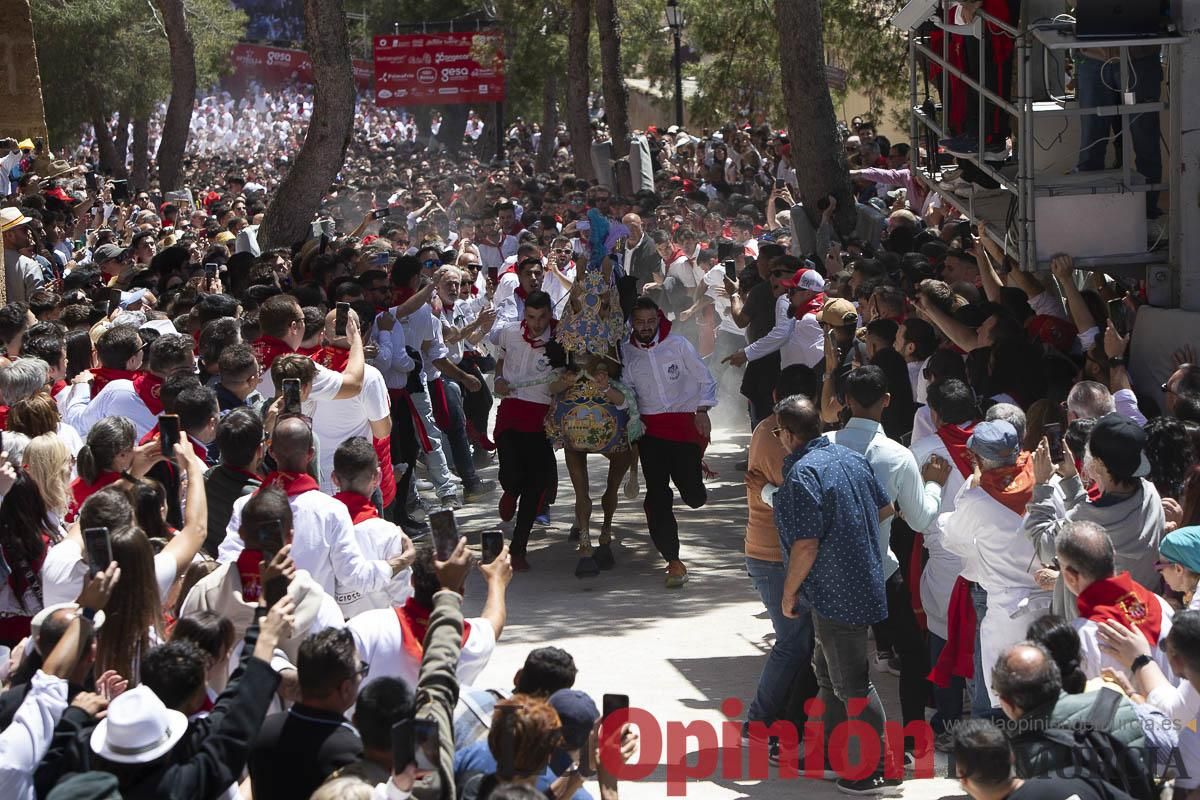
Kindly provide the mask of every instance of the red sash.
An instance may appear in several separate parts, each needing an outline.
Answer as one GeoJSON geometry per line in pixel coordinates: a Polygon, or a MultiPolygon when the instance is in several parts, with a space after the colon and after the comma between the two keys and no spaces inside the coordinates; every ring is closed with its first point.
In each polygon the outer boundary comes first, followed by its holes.
{"type": "Polygon", "coordinates": [[[1106,621],[1119,622],[1142,633],[1151,646],[1157,647],[1162,623],[1162,609],[1154,593],[1132,580],[1128,571],[1114,577],[1097,580],[1081,592],[1076,599],[1079,615],[1097,622],[1106,621]]]}
{"type": "Polygon", "coordinates": [[[308,474],[277,471],[273,471],[263,478],[262,484],[258,491],[271,487],[279,488],[283,490],[290,499],[306,492],[319,490],[319,483],[308,474]]]}
{"type": "Polygon", "coordinates": [[[252,345],[261,367],[264,371],[269,371],[275,359],[282,355],[296,352],[286,342],[266,335],[262,335],[252,343],[252,345]]]}
{"type": "Polygon", "coordinates": [[[498,437],[504,432],[510,430],[526,433],[544,432],[545,418],[550,409],[550,405],[532,402],[511,397],[502,398],[497,414],[494,432],[494,437],[498,437]]]}
{"type": "Polygon", "coordinates": [[[384,438],[378,438],[372,437],[372,444],[375,451],[381,474],[381,481],[380,488],[382,496],[382,505],[386,509],[394,502],[396,495],[396,486],[394,470],[391,458],[391,452],[390,437],[384,438]]]}
{"type": "Polygon", "coordinates": [[[981,478],[981,487],[994,499],[1020,516],[1024,516],[1031,498],[1035,482],[1033,472],[1033,461],[1029,452],[1023,452],[1019,454],[1017,463],[1013,466],[994,469],[983,472],[981,478]]]}
{"type": "Polygon", "coordinates": [[[942,688],[948,688],[953,677],[974,678],[974,652],[976,616],[969,582],[960,576],[956,580],[951,593],[948,608],[948,631],[947,642],[928,677],[929,681],[942,688]]]}
{"type": "Polygon", "coordinates": [[[972,433],[976,423],[972,422],[969,426],[965,428],[952,424],[942,425],[936,432],[946,447],[953,462],[963,476],[968,477],[973,473],[973,467],[967,449],[966,444],[972,433]]]}
{"type": "Polygon", "coordinates": [[[82,477],[75,478],[71,484],[72,499],[67,522],[73,521],[83,503],[88,497],[120,479],[122,474],[115,472],[103,472],[97,479],[95,483],[88,484],[82,477]]]}
{"type": "Polygon", "coordinates": [[[347,508],[355,525],[367,520],[380,517],[377,509],[368,497],[357,493],[343,491],[333,495],[334,499],[343,503],[347,508]]]}
{"type": "Polygon", "coordinates": [[[660,439],[677,442],[697,444],[702,449],[706,448],[708,440],[702,437],[696,427],[694,412],[669,412],[657,414],[644,414],[641,418],[645,428],[645,435],[660,439]]]}
{"type": "MultiPolygon", "coordinates": [[[[399,606],[394,608],[403,633],[402,647],[416,661],[418,668],[423,658],[424,650],[423,645],[428,629],[431,609],[423,606],[416,601],[415,597],[410,597],[403,606],[399,606]]],[[[470,622],[464,619],[462,645],[467,643],[471,629],[470,622]]]]}
{"type": "Polygon", "coordinates": [[[133,380],[137,374],[136,372],[122,369],[112,369],[100,367],[90,370],[93,377],[91,382],[92,386],[91,396],[95,398],[106,385],[112,381],[117,380],[133,380]]]}
{"type": "Polygon", "coordinates": [[[427,388],[434,420],[441,431],[448,431],[451,426],[450,415],[444,382],[441,377],[428,383],[427,388]]]}
{"type": "Polygon", "coordinates": [[[149,372],[139,372],[133,379],[133,386],[135,391],[152,415],[157,416],[163,413],[163,407],[160,397],[163,379],[149,372]]]}

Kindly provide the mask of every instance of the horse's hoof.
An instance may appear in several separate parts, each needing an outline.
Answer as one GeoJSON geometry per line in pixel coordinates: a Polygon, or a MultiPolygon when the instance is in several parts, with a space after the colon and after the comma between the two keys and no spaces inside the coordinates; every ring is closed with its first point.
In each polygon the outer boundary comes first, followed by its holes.
{"type": "Polygon", "coordinates": [[[578,578],[584,578],[597,577],[600,573],[600,569],[595,558],[590,555],[586,555],[580,558],[575,569],[575,576],[578,578]]]}
{"type": "Polygon", "coordinates": [[[579,526],[572,526],[570,530],[568,540],[572,542],[576,542],[580,540],[581,534],[581,530],[579,526]]]}
{"type": "Polygon", "coordinates": [[[610,570],[615,566],[615,561],[610,543],[601,543],[594,550],[593,557],[599,569],[605,571],[610,570]]]}

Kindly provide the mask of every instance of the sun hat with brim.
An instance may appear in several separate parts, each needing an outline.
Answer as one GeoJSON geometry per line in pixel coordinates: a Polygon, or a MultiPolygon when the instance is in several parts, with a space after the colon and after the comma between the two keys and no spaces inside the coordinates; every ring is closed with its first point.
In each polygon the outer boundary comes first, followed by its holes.
{"type": "Polygon", "coordinates": [[[1162,559],[1170,562],[1180,564],[1192,572],[1200,573],[1200,525],[1180,528],[1166,535],[1161,541],[1159,547],[1159,553],[1162,559]]]}
{"type": "Polygon", "coordinates": [[[101,721],[89,738],[92,752],[109,761],[128,764],[145,764],[156,760],[170,751],[181,739],[188,729],[187,718],[183,713],[167,708],[149,687],[142,685],[121,694],[109,704],[106,718],[101,721]]]}
{"type": "Polygon", "coordinates": [[[46,800],[121,800],[118,779],[112,773],[97,771],[73,774],[59,782],[46,796],[46,800]]]}
{"type": "Polygon", "coordinates": [[[0,233],[8,231],[31,222],[31,218],[25,216],[17,207],[5,207],[0,210],[0,233]]]}

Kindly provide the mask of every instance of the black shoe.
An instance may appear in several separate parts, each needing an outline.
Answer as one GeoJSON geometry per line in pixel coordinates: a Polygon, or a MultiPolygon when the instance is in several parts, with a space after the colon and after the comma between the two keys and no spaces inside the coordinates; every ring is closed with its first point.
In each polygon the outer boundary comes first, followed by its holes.
{"type": "Polygon", "coordinates": [[[611,570],[615,564],[615,560],[612,551],[611,544],[601,544],[596,546],[593,552],[593,557],[599,569],[603,571],[611,570]]]}
{"type": "Polygon", "coordinates": [[[852,781],[844,778],[838,779],[835,785],[839,792],[851,795],[867,796],[896,793],[893,791],[902,785],[902,780],[898,778],[887,779],[882,775],[875,775],[867,778],[852,781]]]}
{"type": "Polygon", "coordinates": [[[404,533],[410,537],[414,542],[425,538],[429,536],[431,531],[427,522],[416,519],[406,514],[401,516],[398,523],[404,533]]]}

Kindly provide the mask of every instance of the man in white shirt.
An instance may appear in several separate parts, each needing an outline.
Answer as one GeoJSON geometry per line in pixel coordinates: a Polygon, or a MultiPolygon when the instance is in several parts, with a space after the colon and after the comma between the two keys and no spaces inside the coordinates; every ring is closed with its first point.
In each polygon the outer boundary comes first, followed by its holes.
{"type": "MultiPolygon", "coordinates": [[[[252,343],[263,371],[258,390],[264,397],[271,398],[280,394],[271,376],[271,367],[276,357],[297,351],[304,339],[305,320],[303,311],[295,296],[285,294],[273,296],[264,301],[259,312],[260,337],[252,343]]],[[[362,389],[365,360],[359,328],[355,320],[350,321],[347,331],[350,348],[346,366],[340,373],[319,367],[306,399],[308,403],[337,399],[348,399],[356,396],[362,389]]],[[[312,405],[305,408],[305,414],[312,415],[312,405]]]]}
{"type": "Polygon", "coordinates": [[[500,269],[506,259],[517,255],[518,241],[517,237],[499,229],[499,225],[495,217],[485,216],[478,222],[477,237],[475,243],[478,249],[481,261],[485,269],[500,269]]]}
{"type": "Polygon", "coordinates": [[[726,358],[727,363],[739,366],[778,351],[782,368],[798,363],[814,368],[824,360],[824,335],[818,316],[825,300],[823,278],[816,270],[805,268],[799,260],[792,256],[782,256],[776,262],[774,269],[797,267],[793,277],[779,282],[782,292],[775,302],[775,325],[768,334],[726,358]]]}
{"type": "MultiPolygon", "coordinates": [[[[941,493],[950,472],[950,461],[932,454],[924,465],[919,465],[912,452],[901,444],[888,438],[881,425],[883,411],[890,401],[886,377],[880,367],[868,365],[850,371],[844,378],[845,394],[852,416],[843,429],[825,434],[826,439],[862,454],[891,499],[903,510],[905,520],[913,531],[921,532],[933,522],[941,504],[941,493]]],[[[913,613],[912,594],[917,588],[908,585],[890,546],[893,517],[879,522],[879,545],[888,604],[887,631],[900,659],[900,694],[904,723],[923,721],[928,685],[922,636],[913,613]]]]}
{"type": "MultiPolygon", "coordinates": [[[[339,491],[332,496],[348,508],[360,548],[366,558],[387,560],[394,553],[403,553],[412,549],[411,540],[395,525],[382,518],[371,498],[379,487],[381,475],[374,448],[366,438],[354,437],[341,442],[334,455],[332,481],[339,491]]],[[[412,593],[410,568],[405,568],[393,578],[381,592],[363,592],[338,586],[335,597],[345,617],[350,618],[365,611],[402,604],[412,593]]]]}
{"type": "Polygon", "coordinates": [[[999,701],[988,668],[1006,648],[1024,639],[1029,624],[1050,608],[1052,594],[1037,583],[1034,576],[1040,566],[1033,544],[1023,532],[1021,522],[1033,490],[1032,459],[1021,451],[1017,432],[1009,422],[997,420],[977,424],[966,445],[981,470],[979,480],[965,483],[957,497],[955,511],[939,517],[946,549],[963,559],[963,576],[979,584],[987,593],[987,609],[979,628],[977,643],[992,705],[996,707],[999,701]]]}
{"type": "MultiPolygon", "coordinates": [[[[276,461],[277,470],[264,477],[263,486],[276,486],[287,494],[294,520],[291,556],[297,568],[306,570],[328,595],[334,596],[338,584],[347,589],[365,592],[382,591],[412,560],[412,551],[392,554],[387,560],[368,560],[364,558],[345,505],[320,491],[317,483],[307,472],[313,457],[313,434],[306,421],[300,417],[288,417],[279,421],[271,434],[269,451],[276,461]]],[[[245,496],[235,502],[225,538],[219,548],[218,560],[225,562],[237,560],[246,546],[240,535],[242,510],[250,498],[245,496]]]]}
{"type": "Polygon", "coordinates": [[[670,331],[670,325],[652,300],[643,296],[635,301],[632,318],[633,334],[621,347],[624,366],[623,379],[635,392],[645,433],[638,441],[639,456],[646,484],[645,509],[649,531],[656,547],[667,562],[666,584],[669,589],[681,587],[688,581],[688,572],[680,557],[678,526],[673,509],[672,481],[684,503],[697,509],[707,502],[701,460],[711,434],[708,411],[717,405],[716,383],[691,343],[670,331]]]}
{"type": "Polygon", "coordinates": [[[543,424],[552,402],[552,384],[557,374],[546,353],[546,345],[553,337],[554,329],[550,295],[535,289],[524,302],[524,320],[493,332],[493,341],[497,348],[495,375],[495,394],[502,398],[496,419],[493,437],[499,453],[499,478],[503,491],[499,506],[499,517],[504,521],[515,519],[511,542],[513,569],[527,572],[526,546],[534,520],[544,497],[554,484],[556,473],[554,455],[543,424]]]}
{"type": "MultiPolygon", "coordinates": [[[[540,258],[532,256],[520,260],[517,265],[517,285],[510,296],[502,302],[496,302],[496,320],[490,335],[492,343],[496,342],[499,330],[518,325],[524,320],[527,297],[533,292],[541,289],[544,273],[544,267],[540,258]]],[[[551,311],[553,319],[553,302],[551,311]]]]}
{"type": "Polygon", "coordinates": [[[178,371],[194,371],[194,342],[190,337],[180,334],[168,334],[155,340],[148,351],[149,371],[136,373],[131,377],[108,381],[94,398],[86,391],[73,392],[67,407],[67,422],[78,431],[86,432],[99,420],[109,416],[125,417],[133,423],[139,441],[155,427],[158,415],[164,412],[160,396],[162,380],[178,371]]]}

